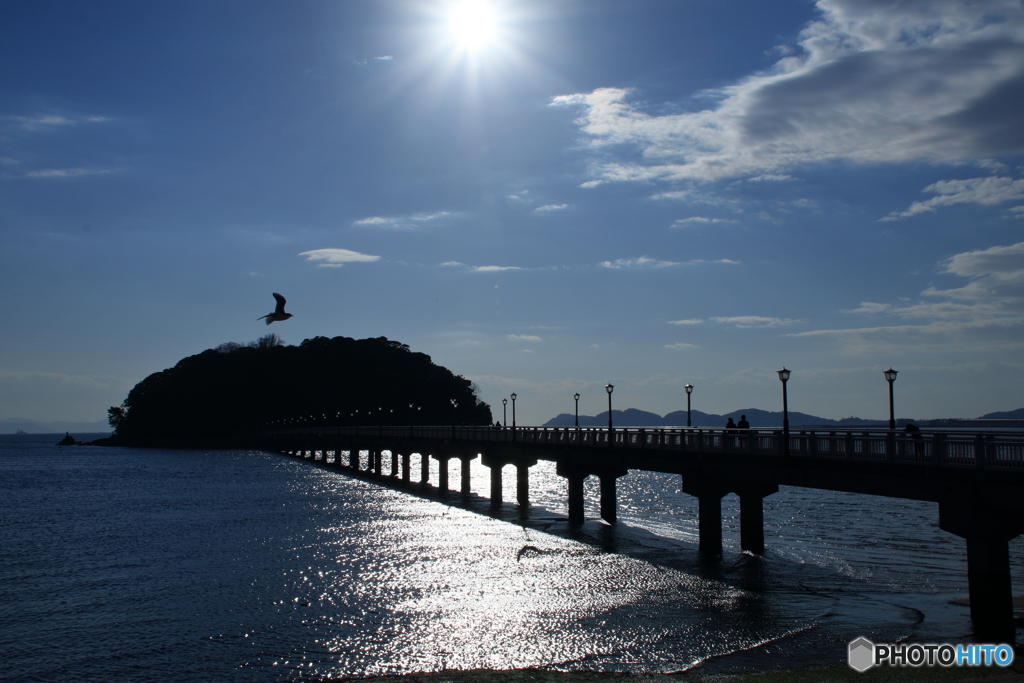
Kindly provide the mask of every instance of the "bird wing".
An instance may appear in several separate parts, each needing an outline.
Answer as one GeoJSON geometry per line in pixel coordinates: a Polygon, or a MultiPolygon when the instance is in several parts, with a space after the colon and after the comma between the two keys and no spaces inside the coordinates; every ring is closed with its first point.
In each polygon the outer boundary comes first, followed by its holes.
{"type": "Polygon", "coordinates": [[[273,296],[277,302],[277,305],[275,310],[275,314],[283,314],[286,302],[286,299],[281,295],[277,293],[273,293],[273,296]]]}

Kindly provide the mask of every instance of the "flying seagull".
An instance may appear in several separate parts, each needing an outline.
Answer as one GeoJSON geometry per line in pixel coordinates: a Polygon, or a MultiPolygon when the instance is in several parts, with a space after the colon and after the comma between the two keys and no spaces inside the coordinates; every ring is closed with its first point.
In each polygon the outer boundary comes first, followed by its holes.
{"type": "Polygon", "coordinates": [[[275,311],[259,318],[257,320],[266,318],[266,324],[268,325],[276,321],[283,321],[293,316],[292,314],[286,313],[284,309],[286,302],[285,298],[281,295],[277,293],[272,293],[277,303],[275,311]]]}

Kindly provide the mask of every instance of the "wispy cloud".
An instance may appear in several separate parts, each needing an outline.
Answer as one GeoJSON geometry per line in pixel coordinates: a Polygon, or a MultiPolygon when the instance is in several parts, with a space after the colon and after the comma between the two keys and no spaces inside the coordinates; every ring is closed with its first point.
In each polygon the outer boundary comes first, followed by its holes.
{"type": "Polygon", "coordinates": [[[616,269],[631,268],[661,268],[680,265],[678,262],[656,260],[645,256],[628,259],[618,259],[614,261],[603,261],[599,265],[606,268],[616,269]]]}
{"type": "Polygon", "coordinates": [[[864,2],[860,0],[818,0],[819,18],[805,26],[793,51],[779,59],[770,70],[708,94],[717,102],[703,111],[666,115],[651,113],[630,89],[608,87],[554,98],[551,104],[582,109],[578,124],[592,147],[602,149],[603,158],[619,153],[614,147],[624,144],[641,150],[640,162],[630,149],[617,161],[604,162],[593,181],[704,180],[745,176],[767,180],[797,166],[835,160],[869,163],[933,162],[977,159],[1024,150],[1018,108],[1008,104],[1020,96],[1020,66],[1024,57],[1024,6],[1007,0],[900,2],[864,2]]]}
{"type": "Polygon", "coordinates": [[[78,168],[64,168],[62,169],[43,169],[31,171],[24,173],[22,177],[31,178],[63,178],[78,177],[92,175],[99,175],[111,172],[106,169],[78,168]]]}
{"type": "Polygon", "coordinates": [[[542,341],[541,337],[534,335],[525,335],[509,334],[507,338],[514,341],[518,341],[537,342],[542,341]]]}
{"type": "Polygon", "coordinates": [[[724,324],[732,325],[739,328],[762,327],[774,327],[791,325],[802,321],[794,319],[786,319],[773,317],[755,316],[731,316],[729,317],[715,317],[711,318],[713,321],[724,324]]]}
{"type": "Polygon", "coordinates": [[[485,266],[470,267],[472,272],[491,272],[514,271],[521,270],[521,267],[513,266],[506,266],[489,265],[485,266]]]}
{"type": "Polygon", "coordinates": [[[930,287],[921,294],[932,299],[947,299],[897,303],[862,302],[859,307],[848,312],[899,321],[895,324],[843,329],[824,329],[797,333],[789,336],[834,338],[849,350],[867,353],[881,349],[910,348],[923,352],[1024,350],[1020,328],[1024,326],[1024,242],[959,253],[941,264],[941,272],[970,280],[965,286],[948,289],[930,287]]]}
{"type": "Polygon", "coordinates": [[[691,325],[702,324],[704,321],[701,319],[681,319],[683,320],[668,321],[668,324],[675,325],[691,325]]]}
{"type": "Polygon", "coordinates": [[[669,226],[673,228],[687,227],[691,227],[695,225],[706,225],[726,223],[734,223],[737,221],[730,219],[716,218],[712,218],[697,216],[680,219],[677,219],[669,226]]]}
{"type": "Polygon", "coordinates": [[[442,211],[431,213],[421,213],[398,216],[373,216],[353,221],[352,226],[396,230],[414,230],[430,223],[454,217],[457,213],[442,211]]]}
{"type": "Polygon", "coordinates": [[[302,252],[298,255],[305,256],[309,262],[317,262],[318,267],[327,267],[338,268],[343,266],[347,263],[364,262],[374,262],[380,260],[380,256],[364,254],[346,249],[334,248],[321,249],[302,252]]]}
{"type": "Polygon", "coordinates": [[[533,210],[535,212],[544,213],[558,211],[568,208],[568,204],[550,204],[538,207],[533,210]]]}
{"type": "Polygon", "coordinates": [[[684,350],[697,349],[701,347],[699,345],[681,342],[670,344],[665,345],[665,348],[675,350],[684,350]]]}
{"type": "Polygon", "coordinates": [[[965,203],[976,203],[986,205],[993,205],[1009,201],[1024,199],[1024,181],[1008,177],[998,177],[994,176],[961,180],[945,180],[934,183],[923,190],[938,195],[930,199],[915,202],[905,211],[893,212],[881,220],[892,221],[922,213],[934,211],[937,207],[965,203]]]}

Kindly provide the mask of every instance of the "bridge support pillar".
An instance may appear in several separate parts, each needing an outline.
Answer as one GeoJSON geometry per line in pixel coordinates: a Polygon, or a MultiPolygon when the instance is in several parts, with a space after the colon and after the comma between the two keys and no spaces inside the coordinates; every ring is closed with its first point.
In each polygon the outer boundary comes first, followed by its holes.
{"type": "Polygon", "coordinates": [[[529,471],[530,465],[523,463],[516,463],[516,470],[517,496],[517,502],[521,508],[525,508],[529,506],[529,471]]]}
{"type": "Polygon", "coordinates": [[[1024,518],[1015,518],[1007,513],[984,509],[978,505],[950,502],[939,502],[939,527],[965,539],[968,563],[968,579],[970,610],[976,641],[1013,644],[1016,636],[1012,603],[1012,587],[1008,543],[1024,531],[1024,518]]]}
{"type": "Polygon", "coordinates": [[[373,464],[373,470],[376,475],[381,476],[383,472],[382,455],[382,451],[374,449],[370,451],[373,464]]]}
{"type": "Polygon", "coordinates": [[[497,506],[502,503],[502,490],[503,486],[502,477],[502,464],[495,464],[490,467],[490,500],[492,505],[497,506]]]}
{"type": "Polygon", "coordinates": [[[763,499],[768,495],[778,492],[778,485],[752,486],[733,487],[739,497],[740,505],[740,548],[759,555],[764,553],[763,499]]]}
{"type": "Polygon", "coordinates": [[[428,484],[430,471],[429,466],[430,456],[426,453],[421,453],[421,468],[420,483],[424,486],[428,484]]]}
{"type": "Polygon", "coordinates": [[[410,468],[411,454],[405,452],[402,456],[402,463],[401,478],[404,483],[408,483],[410,480],[410,468]]]}
{"type": "Polygon", "coordinates": [[[584,473],[574,473],[565,475],[568,481],[568,517],[570,523],[579,524],[583,523],[585,519],[584,508],[584,481],[587,475],[584,473]]]}
{"type": "Polygon", "coordinates": [[[471,492],[471,461],[478,456],[474,454],[472,455],[462,455],[458,456],[461,462],[461,494],[464,496],[469,496],[471,492]]]}
{"type": "Polygon", "coordinates": [[[722,533],[721,498],[725,495],[725,491],[706,491],[698,496],[698,500],[699,552],[708,555],[722,555],[722,533]]]}
{"type": "Polygon", "coordinates": [[[602,474],[600,477],[600,505],[601,515],[604,520],[609,523],[615,523],[617,520],[617,489],[616,485],[617,475],[611,474],[602,474]]]}
{"type": "Polygon", "coordinates": [[[349,457],[350,467],[355,470],[359,471],[360,459],[360,451],[357,447],[349,451],[349,457]]]}
{"type": "Polygon", "coordinates": [[[435,455],[434,458],[438,461],[439,475],[439,480],[438,487],[443,495],[447,493],[449,488],[448,473],[448,463],[451,456],[441,456],[435,455]]]}
{"type": "Polygon", "coordinates": [[[399,453],[395,450],[391,450],[391,467],[390,476],[396,479],[399,475],[399,453]]]}
{"type": "Polygon", "coordinates": [[[603,467],[594,467],[572,464],[559,464],[556,471],[559,475],[568,478],[568,495],[569,519],[571,523],[582,523],[584,519],[584,479],[593,473],[601,479],[601,500],[600,505],[602,518],[607,522],[613,523],[617,520],[616,504],[616,479],[629,471],[621,468],[603,467]]]}

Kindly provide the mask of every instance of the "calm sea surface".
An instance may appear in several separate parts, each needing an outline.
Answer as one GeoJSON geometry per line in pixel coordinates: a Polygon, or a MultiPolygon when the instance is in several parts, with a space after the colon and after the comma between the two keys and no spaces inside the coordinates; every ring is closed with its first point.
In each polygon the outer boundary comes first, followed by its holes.
{"type": "MultiPolygon", "coordinates": [[[[678,476],[632,473],[619,480],[620,520],[615,529],[597,520],[597,483],[587,479],[588,522],[575,531],[566,524],[565,482],[544,462],[531,470],[531,511],[525,520],[511,503],[490,514],[488,469],[474,462],[471,497],[389,489],[364,476],[352,477],[265,452],[144,450],[53,446],[54,438],[0,437],[0,678],[6,681],[290,681],[327,675],[360,676],[475,667],[668,672],[696,667],[717,671],[845,660],[845,644],[860,634],[881,642],[908,637],[920,642],[954,642],[970,635],[969,608],[949,602],[966,596],[965,542],[938,529],[935,504],[789,488],[765,499],[766,554],[759,558],[738,550],[737,499],[723,500],[726,550],[721,561],[703,561],[697,553],[696,499],[681,493],[678,476]]],[[[1024,544],[1020,537],[1010,544],[1015,593],[1024,592],[1024,544]]],[[[504,500],[515,500],[513,467],[506,470],[504,500]]],[[[452,464],[451,487],[460,488],[459,468],[452,464]]]]}

